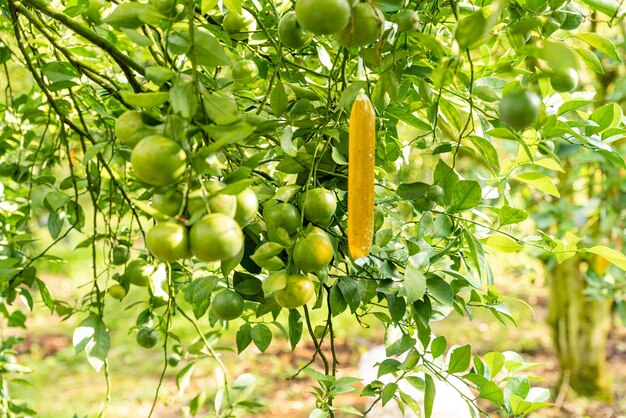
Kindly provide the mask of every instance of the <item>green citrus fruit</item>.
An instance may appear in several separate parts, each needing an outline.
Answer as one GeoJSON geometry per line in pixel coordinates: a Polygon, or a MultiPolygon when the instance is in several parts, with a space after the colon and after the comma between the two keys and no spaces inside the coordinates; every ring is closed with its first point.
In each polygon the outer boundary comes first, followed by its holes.
{"type": "Polygon", "coordinates": [[[328,225],[335,213],[337,205],[337,199],[333,193],[323,188],[316,188],[307,191],[303,203],[302,208],[305,219],[311,222],[323,225],[328,225]]]}
{"type": "Polygon", "coordinates": [[[127,111],[118,117],[115,124],[115,129],[114,129],[116,137],[121,143],[131,148],[135,147],[146,135],[146,127],[143,122],[141,113],[137,111],[127,111]]]}
{"type": "Polygon", "coordinates": [[[157,186],[163,186],[172,185],[176,183],[184,173],[187,167],[186,155],[183,149],[174,141],[166,137],[158,135],[154,135],[145,138],[138,143],[134,148],[131,154],[131,163],[137,178],[146,183],[157,186]]]}
{"type": "Polygon", "coordinates": [[[294,246],[293,255],[293,263],[305,273],[319,271],[330,263],[333,257],[333,247],[327,234],[323,230],[319,230],[308,234],[303,238],[299,239],[294,246]]]}
{"type": "Polygon", "coordinates": [[[206,205],[203,197],[201,192],[194,192],[188,196],[187,207],[187,212],[192,215],[198,212],[208,213],[207,209],[207,205],[206,205]]]}
{"type": "Polygon", "coordinates": [[[574,2],[569,2],[559,11],[564,13],[565,17],[561,24],[560,28],[564,30],[575,30],[581,25],[585,18],[583,9],[578,3],[574,2]]]}
{"type": "Polygon", "coordinates": [[[150,264],[146,261],[141,259],[137,259],[130,262],[126,267],[125,271],[125,275],[131,284],[138,286],[144,287],[149,286],[151,276],[155,270],[154,266],[150,264]]]}
{"type": "Polygon", "coordinates": [[[295,11],[290,11],[281,18],[278,25],[278,33],[281,43],[289,48],[296,49],[300,49],[308,45],[312,39],[312,34],[306,31],[298,24],[295,11]]]}
{"type": "Polygon", "coordinates": [[[169,366],[173,367],[177,367],[179,364],[181,360],[181,356],[176,353],[169,353],[167,357],[167,361],[169,366]]]}
{"type": "Polygon", "coordinates": [[[264,210],[264,219],[268,230],[274,230],[278,228],[282,228],[290,235],[296,232],[300,226],[301,216],[299,210],[293,204],[280,202],[264,210]]]}
{"type": "Polygon", "coordinates": [[[232,68],[232,76],[234,80],[245,83],[253,81],[257,78],[258,74],[258,67],[256,63],[252,60],[244,59],[246,60],[241,60],[235,63],[232,68]]]}
{"type": "Polygon", "coordinates": [[[444,196],[444,191],[442,187],[438,185],[432,185],[428,188],[426,196],[429,201],[436,203],[442,200],[444,196]]]}
{"type": "Polygon", "coordinates": [[[431,210],[435,205],[435,203],[427,198],[428,197],[424,196],[417,199],[416,198],[415,206],[418,210],[422,211],[422,212],[431,210]]]}
{"type": "Polygon", "coordinates": [[[111,261],[113,265],[121,265],[125,264],[129,257],[130,253],[129,247],[125,245],[118,245],[112,249],[112,257],[111,261]]]}
{"type": "Polygon", "coordinates": [[[189,257],[189,241],[187,227],[178,223],[169,221],[155,224],[149,231],[146,236],[146,245],[149,251],[156,257],[161,260],[171,262],[189,257]]]}
{"type": "Polygon", "coordinates": [[[572,68],[568,68],[570,69],[556,71],[550,74],[550,82],[553,88],[558,92],[569,92],[577,88],[578,82],[578,73],[572,68]]]}
{"type": "Polygon", "coordinates": [[[535,122],[539,117],[541,101],[537,95],[531,92],[514,92],[503,97],[500,104],[500,115],[501,119],[513,128],[517,130],[524,130],[535,122]]]}
{"type": "Polygon", "coordinates": [[[108,288],[107,291],[111,297],[118,300],[122,300],[125,296],[126,294],[126,290],[122,285],[118,284],[114,284],[108,288]]]}
{"type": "Polygon", "coordinates": [[[312,298],[315,293],[315,287],[312,281],[306,276],[302,274],[295,274],[291,275],[288,275],[286,281],[286,287],[275,292],[275,299],[278,304],[284,308],[293,309],[304,305],[312,298]]]}
{"type": "Polygon", "coordinates": [[[235,257],[242,250],[244,241],[243,233],[239,225],[235,220],[221,213],[213,213],[205,216],[193,225],[190,232],[190,242],[191,250],[194,256],[203,261],[216,261],[223,260],[235,257]]]}
{"type": "Polygon", "coordinates": [[[244,40],[248,38],[251,32],[255,31],[257,25],[253,15],[246,10],[242,10],[242,14],[238,14],[232,11],[226,14],[222,23],[223,29],[227,31],[233,39],[240,40],[244,40]]]}
{"type": "Polygon", "coordinates": [[[409,32],[418,30],[420,21],[418,13],[414,10],[405,10],[398,13],[396,17],[396,23],[400,32],[409,32]]]}
{"type": "Polygon", "coordinates": [[[137,342],[141,347],[149,349],[155,346],[158,342],[158,335],[156,331],[148,328],[140,328],[137,334],[136,338],[137,342]]]}
{"type": "Polygon", "coordinates": [[[224,320],[232,320],[240,317],[244,310],[244,300],[238,293],[232,290],[222,290],[213,297],[211,304],[213,314],[218,318],[224,320]]]}
{"type": "Polygon", "coordinates": [[[352,13],[349,24],[343,29],[334,34],[335,39],[343,46],[347,48],[364,46],[376,42],[382,34],[385,20],[383,13],[376,7],[368,3],[359,3],[352,9],[352,13]]]}
{"type": "Polygon", "coordinates": [[[170,190],[165,193],[159,194],[154,194],[152,197],[152,207],[161,213],[168,216],[172,217],[176,216],[179,212],[182,204],[183,197],[182,193],[177,190],[170,190]]]}
{"type": "Polygon", "coordinates": [[[349,0],[297,0],[295,10],[298,23],[306,30],[314,34],[332,34],[340,31],[346,27],[350,21],[351,9],[349,0]]]}
{"type": "Polygon", "coordinates": [[[243,227],[250,223],[255,217],[258,210],[258,200],[254,191],[249,188],[243,189],[243,191],[236,195],[236,211],[234,219],[236,220],[241,227],[243,227]]]}
{"type": "Polygon", "coordinates": [[[225,184],[217,181],[214,181],[206,183],[205,187],[209,196],[208,201],[209,208],[211,213],[221,213],[233,218],[235,217],[237,206],[237,199],[236,195],[219,194],[219,191],[225,187],[225,184]]]}

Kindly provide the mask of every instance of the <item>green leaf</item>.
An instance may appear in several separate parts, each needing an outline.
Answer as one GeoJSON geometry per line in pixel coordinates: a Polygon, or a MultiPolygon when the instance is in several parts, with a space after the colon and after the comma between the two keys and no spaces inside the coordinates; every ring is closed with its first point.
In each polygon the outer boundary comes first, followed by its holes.
{"type": "Polygon", "coordinates": [[[386,108],[389,103],[395,103],[398,97],[399,83],[398,78],[395,72],[391,70],[388,70],[381,74],[374,88],[371,99],[376,109],[380,111],[386,108]]]}
{"type": "Polygon", "coordinates": [[[546,60],[552,70],[566,70],[571,68],[576,69],[578,68],[578,61],[572,49],[563,42],[556,42],[548,40],[545,40],[541,49],[540,50],[540,58],[546,60]]]}
{"type": "Polygon", "coordinates": [[[474,207],[479,204],[482,199],[482,192],[479,182],[468,180],[460,180],[454,187],[452,194],[452,206],[450,210],[453,212],[466,210],[474,207]]]}
{"type": "Polygon", "coordinates": [[[346,301],[337,283],[333,285],[330,291],[330,305],[331,311],[333,316],[336,316],[343,312],[348,306],[346,301]]]}
{"type": "Polygon", "coordinates": [[[479,397],[490,401],[496,404],[498,404],[504,401],[504,393],[498,385],[492,381],[488,381],[487,383],[483,385],[480,389],[479,397]]]}
{"type": "Polygon", "coordinates": [[[95,144],[89,148],[88,148],[83,157],[83,164],[86,166],[89,161],[97,155],[102,152],[107,145],[110,145],[106,142],[101,142],[95,144]]]}
{"type": "Polygon", "coordinates": [[[232,11],[238,14],[242,14],[242,0],[223,0],[224,5],[228,8],[228,10],[232,11]]]}
{"type": "Polygon", "coordinates": [[[524,416],[530,413],[539,409],[547,407],[553,405],[546,402],[529,402],[516,395],[511,395],[509,400],[511,407],[511,412],[516,416],[524,416]]]}
{"type": "Polygon", "coordinates": [[[218,278],[215,276],[206,276],[192,281],[187,287],[184,295],[185,301],[192,305],[193,312],[196,319],[198,319],[204,315],[209,307],[212,293],[218,282],[218,278]]]}
{"type": "Polygon", "coordinates": [[[456,172],[442,160],[440,159],[437,164],[433,175],[434,177],[434,183],[440,185],[444,190],[444,202],[449,205],[452,201],[453,191],[457,182],[460,180],[456,172]]]}
{"type": "Polygon", "coordinates": [[[237,352],[240,353],[252,342],[251,327],[249,323],[244,323],[237,332],[236,337],[237,352]]]}
{"type": "Polygon", "coordinates": [[[176,73],[172,70],[168,68],[160,66],[147,66],[145,69],[145,74],[147,79],[153,82],[158,85],[161,85],[170,80],[176,73]]]}
{"type": "Polygon", "coordinates": [[[80,77],[80,73],[69,63],[65,62],[50,62],[42,66],[41,70],[45,77],[52,83],[67,81],[80,77]]]}
{"type": "Polygon", "coordinates": [[[201,3],[201,10],[202,14],[205,14],[219,3],[219,0],[202,0],[201,3]]]}
{"type": "Polygon", "coordinates": [[[316,408],[309,414],[308,418],[327,418],[330,416],[328,412],[318,408],[316,408]]]}
{"type": "Polygon", "coordinates": [[[158,24],[165,17],[159,13],[153,5],[140,3],[120,3],[103,21],[116,28],[127,28],[134,29],[139,27],[146,23],[158,24]]]}
{"type": "Polygon", "coordinates": [[[455,39],[461,49],[470,49],[478,46],[485,36],[489,33],[492,23],[485,16],[483,9],[482,9],[474,13],[461,19],[458,23],[455,33],[455,39]]]}
{"type": "Polygon", "coordinates": [[[623,253],[612,248],[605,246],[599,245],[588,249],[585,251],[592,253],[597,254],[621,269],[626,271],[626,257],[623,253]]]}
{"type": "Polygon", "coordinates": [[[579,39],[606,55],[621,63],[622,61],[616,49],[615,45],[609,40],[603,36],[596,33],[581,33],[573,36],[579,39]]]}
{"type": "Polygon", "coordinates": [[[420,268],[416,266],[410,260],[404,273],[404,287],[406,291],[407,302],[412,303],[422,298],[426,291],[426,279],[420,268]]]}
{"type": "Polygon", "coordinates": [[[110,345],[110,340],[108,332],[105,325],[102,321],[101,318],[94,314],[90,314],[74,331],[72,340],[76,353],[85,352],[89,363],[96,371],[100,371],[106,359],[110,345]]]}
{"type": "Polygon", "coordinates": [[[295,309],[291,309],[289,312],[289,318],[288,322],[289,328],[289,340],[292,350],[294,350],[301,338],[303,330],[303,322],[300,313],[295,309]]]}
{"type": "Polygon", "coordinates": [[[588,67],[593,71],[599,74],[604,74],[603,66],[600,60],[594,52],[588,49],[578,48],[574,48],[575,52],[588,67]]]}
{"type": "Polygon", "coordinates": [[[431,352],[433,359],[435,359],[442,355],[444,353],[447,346],[447,341],[445,337],[443,336],[439,336],[434,339],[431,344],[431,352]]]}
{"type": "Polygon", "coordinates": [[[291,126],[285,127],[281,136],[281,148],[286,155],[293,157],[297,157],[297,150],[292,141],[293,132],[291,126]]]}
{"type": "MultiPolygon", "coordinates": [[[[212,68],[220,66],[230,65],[230,61],[224,50],[224,48],[214,36],[204,30],[196,29],[194,30],[195,50],[195,57],[198,64],[212,68]]],[[[188,33],[186,31],[183,37],[188,37],[188,33]]]]}
{"type": "Polygon", "coordinates": [[[236,124],[225,126],[212,125],[204,128],[216,141],[206,148],[208,153],[213,153],[218,151],[226,145],[231,144],[240,143],[249,137],[254,133],[255,129],[254,127],[245,123],[236,123],[236,124]]]}
{"type": "Polygon", "coordinates": [[[190,382],[193,372],[195,368],[195,363],[191,362],[183,367],[176,375],[176,383],[178,390],[178,395],[181,396],[183,395],[190,382]]]}
{"type": "Polygon", "coordinates": [[[261,352],[264,352],[270,344],[272,339],[272,333],[269,328],[264,324],[256,324],[252,329],[251,334],[252,340],[257,347],[261,352]]]}
{"type": "Polygon", "coordinates": [[[560,194],[558,190],[550,178],[543,174],[536,172],[526,172],[528,173],[523,173],[515,177],[516,179],[535,187],[536,188],[555,197],[559,198],[560,194]]]}
{"type": "Polygon", "coordinates": [[[594,110],[589,119],[597,123],[598,127],[588,126],[586,130],[587,135],[605,130],[608,128],[613,128],[619,126],[623,113],[620,106],[615,103],[610,103],[594,110]]]}
{"type": "Polygon", "coordinates": [[[3,45],[0,45],[0,64],[3,64],[11,59],[11,52],[9,48],[3,45]]]}
{"type": "Polygon", "coordinates": [[[401,121],[405,123],[418,129],[429,131],[433,128],[427,123],[421,120],[413,114],[405,111],[400,108],[389,107],[385,110],[385,114],[401,121]]]}
{"type": "Polygon", "coordinates": [[[451,353],[448,368],[448,373],[457,373],[466,371],[470,367],[471,353],[471,345],[465,345],[460,347],[455,348],[451,353]]]}
{"type": "Polygon", "coordinates": [[[257,264],[280,254],[285,248],[280,244],[275,242],[266,242],[257,248],[253,255],[252,254],[251,259],[257,263],[257,264]]]}
{"type": "Polygon", "coordinates": [[[394,373],[398,371],[401,364],[401,362],[395,359],[390,358],[383,360],[378,368],[377,377],[378,379],[382,376],[390,373],[394,373]]]}
{"type": "Polygon", "coordinates": [[[232,387],[236,389],[239,389],[247,387],[255,383],[256,382],[256,378],[253,374],[249,373],[244,373],[237,377],[233,383],[232,382],[232,387]]]}
{"type": "Polygon", "coordinates": [[[525,220],[528,216],[527,212],[523,210],[514,208],[507,204],[498,210],[498,214],[500,226],[502,226],[519,223],[525,220]]]}
{"type": "Polygon", "coordinates": [[[477,136],[473,135],[469,137],[469,138],[473,144],[478,150],[481,156],[485,161],[492,172],[495,173],[499,171],[500,165],[499,160],[498,153],[492,143],[484,138],[477,136]]]}
{"type": "Polygon", "coordinates": [[[424,418],[431,418],[432,414],[436,392],[436,387],[433,379],[431,375],[427,374],[425,375],[424,398],[424,418]]]}
{"type": "Polygon", "coordinates": [[[501,370],[504,365],[506,358],[502,353],[498,352],[489,352],[484,355],[482,360],[485,365],[489,369],[490,375],[493,379],[501,370]]]}
{"type": "Polygon", "coordinates": [[[235,101],[230,98],[214,93],[205,93],[203,96],[204,110],[212,121],[219,125],[229,125],[241,120],[241,115],[235,102],[235,101]]]}
{"type": "Polygon", "coordinates": [[[274,87],[270,96],[270,105],[273,112],[275,116],[282,116],[288,106],[289,102],[287,94],[282,83],[283,82],[278,81],[274,87]]]}
{"type": "Polygon", "coordinates": [[[280,271],[274,272],[264,279],[262,285],[263,292],[267,296],[278,290],[285,288],[287,281],[287,275],[286,271],[282,270],[280,271]]]}
{"type": "Polygon", "coordinates": [[[355,415],[359,416],[363,416],[363,413],[362,413],[357,409],[351,406],[347,405],[348,406],[341,406],[336,408],[337,410],[355,415]]]}
{"type": "Polygon", "coordinates": [[[131,41],[140,46],[151,46],[154,42],[149,38],[142,34],[135,29],[121,29],[124,33],[131,41]]]}
{"type": "Polygon", "coordinates": [[[594,103],[592,100],[577,99],[575,100],[570,100],[563,103],[559,108],[558,114],[561,115],[571,111],[576,110],[594,103]]]}
{"type": "Polygon", "coordinates": [[[54,300],[50,292],[45,283],[41,280],[37,278],[35,278],[35,282],[40,293],[42,300],[45,304],[51,311],[52,312],[54,308],[54,300]]]}
{"type": "Polygon", "coordinates": [[[409,200],[415,200],[425,195],[428,189],[429,185],[425,183],[418,182],[416,183],[408,183],[400,184],[397,188],[396,192],[397,196],[402,199],[409,200]]]}
{"type": "Polygon", "coordinates": [[[142,108],[152,108],[160,106],[164,104],[169,100],[169,93],[165,92],[134,93],[127,91],[121,91],[120,94],[124,101],[130,105],[142,108]]]}
{"type": "Polygon", "coordinates": [[[344,299],[350,308],[350,311],[354,314],[358,308],[361,302],[359,287],[357,281],[351,278],[341,278],[338,283],[338,286],[344,299]]]}
{"type": "Polygon", "coordinates": [[[381,392],[381,398],[382,404],[383,406],[387,404],[393,397],[397,391],[399,386],[395,383],[390,383],[386,385],[385,386],[381,392]]]}
{"type": "MultiPolygon", "coordinates": [[[[415,339],[406,334],[403,333],[401,338],[395,341],[385,349],[387,356],[397,356],[401,354],[414,347],[416,342],[415,339]]],[[[416,363],[419,358],[419,354],[416,350],[415,353],[417,356],[416,363]]],[[[415,366],[414,364],[411,368],[415,366]]]]}
{"type": "Polygon", "coordinates": [[[198,97],[196,87],[192,77],[185,75],[180,75],[175,81],[169,92],[169,95],[171,107],[174,112],[180,114],[183,118],[188,119],[195,115],[198,105],[198,97]]]}
{"type": "Polygon", "coordinates": [[[57,211],[53,211],[49,213],[47,221],[47,226],[50,234],[53,239],[57,239],[63,227],[64,223],[64,218],[60,217],[57,211]]]}
{"type": "MultiPolygon", "coordinates": [[[[355,81],[348,86],[343,92],[337,104],[337,109],[342,109],[352,104],[359,92],[359,91],[367,89],[367,83],[364,81],[355,81]]],[[[316,98],[317,101],[320,98],[316,98]]]]}
{"type": "Polygon", "coordinates": [[[613,18],[623,15],[621,8],[622,2],[618,0],[581,0],[591,8],[599,11],[612,18],[613,18]]]}
{"type": "Polygon", "coordinates": [[[452,307],[455,295],[454,291],[448,283],[444,280],[439,277],[435,277],[427,279],[427,287],[429,292],[436,300],[444,305],[452,307]]]}
{"type": "Polygon", "coordinates": [[[498,250],[502,252],[516,252],[524,248],[523,246],[513,239],[507,236],[501,235],[494,235],[489,237],[485,241],[486,245],[498,250]]]}

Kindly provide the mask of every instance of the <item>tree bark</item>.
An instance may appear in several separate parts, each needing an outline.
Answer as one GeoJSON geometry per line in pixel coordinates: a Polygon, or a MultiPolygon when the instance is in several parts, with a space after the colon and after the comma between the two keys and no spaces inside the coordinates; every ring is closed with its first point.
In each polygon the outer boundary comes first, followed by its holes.
{"type": "Polygon", "coordinates": [[[607,370],[606,348],[610,329],[612,299],[592,300],[585,296],[584,291],[586,287],[585,276],[581,268],[581,260],[576,256],[548,268],[549,302],[549,312],[548,321],[551,328],[554,345],[561,369],[560,385],[569,385],[577,394],[609,402],[613,401],[612,382],[607,370]]]}

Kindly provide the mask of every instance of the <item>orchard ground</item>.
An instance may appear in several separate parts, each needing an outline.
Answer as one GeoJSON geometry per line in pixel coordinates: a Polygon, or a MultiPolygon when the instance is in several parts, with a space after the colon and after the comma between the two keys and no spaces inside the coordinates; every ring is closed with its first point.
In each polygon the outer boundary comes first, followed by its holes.
{"type": "MultiPolygon", "coordinates": [[[[24,400],[44,417],[95,416],[100,410],[106,391],[104,376],[94,372],[83,355],[76,356],[71,342],[72,332],[81,320],[80,315],[63,322],[58,316],[51,316],[40,300],[34,314],[27,322],[29,329],[21,334],[26,339],[19,347],[19,360],[24,364],[36,365],[34,372],[24,378],[34,385],[12,385],[13,395],[24,400]]],[[[473,321],[453,316],[432,326],[437,335],[446,335],[450,344],[472,343],[479,354],[494,350],[514,350],[520,352],[526,361],[543,364],[533,373],[545,379],[539,386],[554,386],[558,378],[557,361],[551,349],[549,329],[545,322],[547,311],[542,266],[530,257],[516,256],[492,258],[498,287],[506,294],[526,301],[534,310],[534,317],[528,308],[517,302],[509,306],[519,324],[517,328],[501,325],[486,312],[478,312],[473,321]]],[[[216,346],[233,378],[244,373],[252,373],[257,377],[253,388],[256,400],[269,405],[260,416],[264,418],[275,417],[305,418],[313,407],[313,397],[308,394],[311,382],[304,373],[290,380],[300,367],[308,362],[315,350],[306,333],[300,346],[293,353],[286,339],[274,332],[274,342],[263,355],[251,344],[239,359],[234,353],[236,322],[216,346]]],[[[111,332],[110,373],[112,384],[109,417],[148,416],[163,365],[162,339],[151,351],[137,347],[134,332],[129,334],[137,312],[143,308],[145,289],[132,286],[128,295],[121,303],[107,296],[109,306],[120,304],[129,309],[110,309],[107,324],[111,332]]],[[[610,406],[597,402],[573,398],[571,393],[553,394],[552,401],[560,404],[534,413],[531,417],[571,417],[614,418],[626,416],[626,330],[617,320],[609,346],[609,369],[614,378],[615,404],[610,406]]],[[[208,391],[207,403],[212,404],[217,378],[213,361],[205,359],[197,363],[191,382],[182,395],[184,402],[178,396],[176,375],[186,363],[184,359],[177,368],[168,367],[153,417],[160,418],[182,417],[181,408],[202,389],[208,391]]],[[[336,345],[341,375],[356,375],[359,356],[369,348],[382,343],[383,329],[373,323],[371,328],[357,328],[353,317],[344,312],[335,319],[336,345]]],[[[55,253],[68,261],[62,264],[48,262],[44,269],[48,271],[45,281],[56,298],[74,303],[80,295],[81,286],[90,280],[82,275],[89,267],[89,255],[67,249],[64,253],[55,253]]],[[[353,394],[337,397],[337,405],[351,405],[360,410],[365,410],[365,399],[353,394]]],[[[190,327],[179,317],[174,319],[174,331],[190,342],[194,337],[190,327]]],[[[210,330],[206,317],[198,321],[205,332],[210,330]]],[[[322,314],[313,310],[313,322],[321,323],[322,314]]]]}

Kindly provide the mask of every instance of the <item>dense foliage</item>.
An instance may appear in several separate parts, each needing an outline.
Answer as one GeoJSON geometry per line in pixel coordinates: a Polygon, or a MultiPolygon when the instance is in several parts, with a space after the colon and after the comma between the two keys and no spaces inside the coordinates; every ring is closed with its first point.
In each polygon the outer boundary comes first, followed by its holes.
{"type": "MultiPolygon", "coordinates": [[[[577,254],[597,255],[624,270],[626,262],[618,241],[601,242],[602,233],[579,236],[562,221],[573,208],[559,206],[565,185],[579,175],[568,161],[573,154],[595,166],[620,172],[626,168],[619,150],[625,132],[621,107],[614,103],[597,103],[592,91],[579,84],[621,61],[613,42],[601,33],[622,15],[618,1],[527,1],[464,3],[453,1],[326,0],[272,1],[213,0],[91,1],[2,0],[0,60],[5,70],[1,153],[2,199],[0,203],[2,312],[9,326],[24,327],[36,293],[57,315],[81,317],[73,343],[95,369],[106,373],[109,345],[107,311],[121,308],[128,286],[145,287],[145,304],[132,307],[139,346],[183,355],[182,382],[195,362],[208,357],[224,368],[214,345],[223,329],[237,327],[236,350],[240,353],[253,343],[262,352],[282,333],[294,349],[303,337],[312,339],[317,350],[305,369],[317,382],[315,418],[333,416],[335,411],[359,412],[333,402],[334,396],[353,390],[384,404],[394,399],[404,407],[419,411],[420,405],[397,388],[403,378],[425,393],[424,414],[429,417],[435,395],[433,379],[459,379],[507,415],[522,416],[548,404],[549,391],[532,387],[523,358],[512,352],[473,353],[469,345],[457,346],[453,335],[434,336],[429,325],[455,312],[472,317],[474,310],[488,309],[499,322],[515,323],[501,295],[485,254],[529,248],[562,261],[577,254]],[[368,258],[350,258],[346,232],[349,115],[352,103],[362,89],[370,98],[376,111],[375,238],[368,258]],[[392,383],[376,381],[361,389],[352,377],[338,377],[332,318],[348,310],[357,324],[385,327],[388,359],[378,366],[378,376],[394,375],[392,383]],[[82,236],[77,247],[91,247],[93,272],[78,304],[55,299],[40,276],[37,262],[48,257],[48,251],[69,236],[82,236]],[[181,315],[198,334],[196,342],[185,346],[171,328],[172,317],[181,315]],[[33,234],[42,222],[52,239],[43,247],[33,234]],[[528,224],[528,214],[560,213],[556,218],[539,217],[537,233],[528,224]],[[324,321],[312,323],[310,310],[324,311],[324,321]],[[308,367],[320,358],[323,369],[308,367]]],[[[210,407],[216,416],[235,416],[258,405],[246,397],[247,379],[232,379],[225,371],[221,388],[210,406],[201,392],[190,404],[191,415],[210,407]]],[[[3,416],[36,414],[10,399],[9,381],[28,369],[11,361],[15,339],[2,340],[3,416]]],[[[609,198],[618,200],[611,219],[623,218],[623,184],[609,198]]],[[[601,201],[591,211],[604,211],[601,201]]]]}

